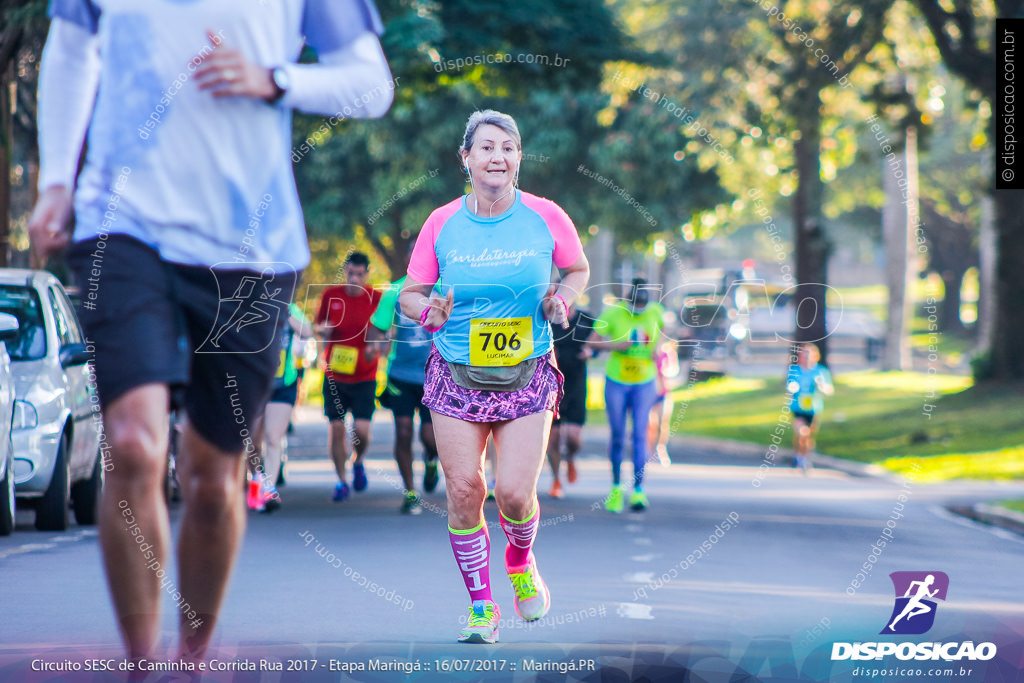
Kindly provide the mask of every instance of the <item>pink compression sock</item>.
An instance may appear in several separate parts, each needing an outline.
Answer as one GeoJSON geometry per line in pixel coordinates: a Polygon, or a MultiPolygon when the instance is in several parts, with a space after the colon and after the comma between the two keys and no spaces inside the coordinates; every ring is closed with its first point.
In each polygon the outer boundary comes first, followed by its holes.
{"type": "Polygon", "coordinates": [[[523,521],[510,520],[503,513],[500,515],[501,525],[508,539],[509,543],[506,552],[506,564],[510,567],[517,567],[525,565],[528,561],[531,549],[537,533],[539,522],[539,502],[534,508],[532,513],[523,521]]]}
{"type": "Polygon", "coordinates": [[[473,529],[465,530],[457,530],[449,526],[449,532],[450,540],[455,557],[470,595],[471,600],[492,600],[489,579],[489,563],[490,539],[485,522],[473,529]]]}

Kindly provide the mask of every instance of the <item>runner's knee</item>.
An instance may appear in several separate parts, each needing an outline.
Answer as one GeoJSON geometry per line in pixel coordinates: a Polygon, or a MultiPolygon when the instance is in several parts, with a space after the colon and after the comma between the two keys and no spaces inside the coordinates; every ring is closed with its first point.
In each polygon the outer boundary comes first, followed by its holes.
{"type": "Polygon", "coordinates": [[[520,487],[502,486],[500,482],[495,486],[495,498],[499,508],[508,518],[516,520],[524,519],[533,510],[535,495],[534,491],[521,486],[520,487]]]}
{"type": "Polygon", "coordinates": [[[446,479],[446,488],[449,504],[453,509],[465,512],[473,511],[482,507],[486,492],[486,483],[481,479],[469,479],[455,475],[448,475],[446,479]]]}
{"type": "Polygon", "coordinates": [[[113,481],[126,480],[137,482],[150,482],[160,481],[166,469],[166,457],[168,442],[168,433],[163,431],[158,435],[142,423],[127,423],[121,422],[117,427],[111,426],[106,431],[107,440],[110,445],[112,468],[105,474],[106,478],[113,481]]]}

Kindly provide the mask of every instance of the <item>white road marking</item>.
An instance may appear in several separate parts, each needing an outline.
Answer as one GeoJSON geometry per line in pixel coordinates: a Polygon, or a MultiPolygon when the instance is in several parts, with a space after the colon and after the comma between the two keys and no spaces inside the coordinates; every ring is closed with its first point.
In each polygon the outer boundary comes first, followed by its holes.
{"type": "Polygon", "coordinates": [[[655,618],[651,613],[652,607],[648,605],[633,603],[621,603],[617,609],[617,614],[623,618],[634,619],[652,620],[655,618]]]}

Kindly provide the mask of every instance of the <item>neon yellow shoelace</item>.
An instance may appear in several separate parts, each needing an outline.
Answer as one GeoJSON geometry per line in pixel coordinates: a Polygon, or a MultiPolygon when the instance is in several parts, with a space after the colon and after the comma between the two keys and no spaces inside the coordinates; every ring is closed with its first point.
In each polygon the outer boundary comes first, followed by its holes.
{"type": "Polygon", "coordinates": [[[520,600],[536,597],[537,593],[533,580],[532,573],[528,571],[523,573],[511,574],[510,578],[517,597],[520,600]]]}
{"type": "Polygon", "coordinates": [[[470,615],[468,625],[471,628],[479,628],[489,626],[494,613],[494,607],[491,605],[485,607],[483,614],[478,614],[470,607],[470,615]]]}

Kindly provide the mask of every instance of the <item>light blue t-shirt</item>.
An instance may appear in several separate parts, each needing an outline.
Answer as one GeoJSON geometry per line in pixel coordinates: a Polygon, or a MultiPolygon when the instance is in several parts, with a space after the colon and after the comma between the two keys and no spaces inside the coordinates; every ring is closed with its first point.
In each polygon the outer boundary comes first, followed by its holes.
{"type": "Polygon", "coordinates": [[[790,366],[787,378],[787,389],[792,395],[790,406],[790,411],[808,414],[818,414],[823,408],[823,388],[832,386],[831,376],[827,368],[821,365],[817,365],[810,369],[804,369],[801,365],[796,364],[790,366]]]}
{"type": "Polygon", "coordinates": [[[75,242],[117,234],[129,235],[158,250],[164,260],[182,264],[242,268],[252,263],[282,262],[281,270],[299,270],[310,262],[303,217],[292,172],[291,109],[244,97],[216,98],[200,88],[194,76],[214,48],[207,31],[224,47],[239,50],[258,66],[295,64],[305,41],[322,53],[340,50],[367,31],[382,33],[378,14],[369,0],[108,0],[51,0],[50,16],[75,23],[97,36],[102,69],[88,137],[88,154],[75,191],[75,242]]]}
{"type": "Polygon", "coordinates": [[[551,284],[552,265],[563,268],[576,263],[583,247],[572,222],[562,209],[549,200],[518,191],[513,205],[498,217],[480,217],[468,210],[463,197],[435,210],[427,220],[417,240],[408,271],[410,279],[423,284],[439,284],[440,295],[445,297],[450,289],[454,294],[454,307],[449,320],[434,336],[434,343],[442,357],[451,362],[482,366],[507,366],[550,353],[551,331],[541,304],[551,284]]]}

